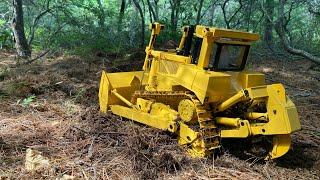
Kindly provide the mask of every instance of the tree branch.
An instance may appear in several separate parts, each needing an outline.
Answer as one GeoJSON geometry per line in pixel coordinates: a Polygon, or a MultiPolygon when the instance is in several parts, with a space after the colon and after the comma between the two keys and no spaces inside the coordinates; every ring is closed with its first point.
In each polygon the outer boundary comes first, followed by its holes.
{"type": "Polygon", "coordinates": [[[30,34],[31,34],[29,38],[28,44],[30,47],[33,40],[34,40],[35,30],[36,26],[37,26],[39,21],[41,18],[52,10],[53,9],[49,7],[50,5],[50,1],[52,0],[48,0],[46,4],[46,9],[36,16],[33,22],[31,27],[30,28],[30,34]]]}
{"type": "Polygon", "coordinates": [[[230,17],[229,21],[230,23],[233,19],[242,8],[243,7],[242,0],[239,0],[240,7],[239,5],[239,7],[234,14],[230,17]]]}
{"type": "Polygon", "coordinates": [[[229,1],[230,0],[225,0],[222,6],[221,7],[223,14],[224,20],[228,29],[232,28],[231,27],[230,24],[231,22],[238,13],[239,13],[243,6],[242,1],[243,0],[240,0],[238,1],[240,6],[237,9],[231,16],[228,20],[227,16],[226,13],[227,13],[225,7],[226,9],[226,6],[229,1]]]}
{"type": "Polygon", "coordinates": [[[273,21],[271,17],[269,15],[264,6],[262,2],[260,2],[260,6],[263,13],[265,15],[269,22],[273,23],[273,21]]]}
{"type": "Polygon", "coordinates": [[[286,37],[284,26],[285,26],[285,17],[284,8],[285,0],[280,0],[279,8],[278,11],[279,13],[279,17],[276,23],[275,28],[276,31],[279,36],[281,44],[282,44],[285,49],[285,50],[294,55],[296,55],[304,57],[307,59],[319,64],[320,64],[320,58],[316,56],[315,56],[308,52],[300,49],[297,49],[291,46],[286,37]]]}
{"type": "Polygon", "coordinates": [[[320,10],[319,12],[314,10],[310,7],[309,8],[309,12],[318,16],[320,16],[320,10]]]}
{"type": "Polygon", "coordinates": [[[149,9],[149,13],[150,11],[153,17],[153,20],[156,21],[158,21],[158,17],[157,17],[155,12],[150,2],[150,0],[147,0],[147,2],[149,9]]]}

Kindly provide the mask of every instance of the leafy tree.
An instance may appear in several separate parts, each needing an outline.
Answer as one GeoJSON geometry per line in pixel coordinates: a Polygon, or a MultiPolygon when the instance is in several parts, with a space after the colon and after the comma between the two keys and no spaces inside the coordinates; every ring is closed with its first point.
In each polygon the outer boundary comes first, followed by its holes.
{"type": "MultiPolygon", "coordinates": [[[[159,38],[159,43],[168,40],[177,40],[181,27],[185,25],[199,24],[243,30],[262,34],[262,41],[258,44],[274,54],[281,54],[288,52],[318,62],[320,43],[320,31],[319,27],[320,19],[319,0],[304,1],[300,0],[264,0],[260,1],[248,0],[202,0],[198,1],[182,0],[77,0],[70,1],[59,0],[2,0],[0,4],[0,32],[10,32],[11,27],[16,40],[16,46],[17,54],[22,57],[29,57],[32,51],[63,51],[71,53],[91,54],[97,51],[117,52],[139,47],[143,48],[148,38],[147,33],[148,23],[159,21],[166,26],[165,32],[159,38]],[[12,16],[16,20],[12,24],[12,16]]],[[[8,37],[0,39],[8,43],[12,36],[5,33],[8,37]]]]}

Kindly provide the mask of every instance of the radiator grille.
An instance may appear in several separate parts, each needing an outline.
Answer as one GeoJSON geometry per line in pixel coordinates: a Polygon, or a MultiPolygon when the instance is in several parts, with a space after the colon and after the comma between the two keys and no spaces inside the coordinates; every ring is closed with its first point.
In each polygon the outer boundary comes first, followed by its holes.
{"type": "Polygon", "coordinates": [[[160,60],[159,63],[159,73],[172,74],[176,74],[178,68],[181,63],[172,61],[164,60],[160,60]]]}

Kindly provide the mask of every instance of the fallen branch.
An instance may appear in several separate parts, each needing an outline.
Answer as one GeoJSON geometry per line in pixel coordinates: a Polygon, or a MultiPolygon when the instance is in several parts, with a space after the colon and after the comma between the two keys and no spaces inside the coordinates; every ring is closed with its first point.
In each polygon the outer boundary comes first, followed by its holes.
{"type": "Polygon", "coordinates": [[[290,46],[289,42],[286,40],[285,35],[281,27],[278,27],[276,31],[278,34],[280,38],[281,43],[284,47],[285,50],[290,53],[294,55],[296,55],[304,57],[307,59],[312,61],[318,64],[320,64],[320,58],[316,56],[315,56],[308,52],[303,50],[294,48],[295,47],[290,46]]]}
{"type": "MultiPolygon", "coordinates": [[[[272,22],[272,23],[277,34],[279,36],[280,42],[284,49],[288,52],[293,55],[297,55],[298,56],[303,57],[318,64],[320,64],[320,57],[318,57],[304,50],[300,49],[298,49],[292,46],[287,38],[287,35],[285,31],[290,18],[286,19],[284,10],[285,2],[287,1],[283,0],[280,0],[278,11],[279,16],[275,23],[272,19],[268,14],[263,6],[262,2],[261,4],[260,2],[261,9],[269,21],[272,22]]],[[[289,17],[290,15],[290,14],[291,10],[289,13],[289,17]]],[[[289,7],[292,8],[292,7],[293,6],[289,7]]]]}
{"type": "Polygon", "coordinates": [[[315,56],[308,52],[301,49],[299,49],[292,47],[286,37],[285,28],[287,22],[285,22],[285,18],[284,5],[286,1],[285,0],[281,0],[280,3],[278,11],[279,15],[279,17],[275,25],[275,29],[280,39],[280,41],[286,51],[294,55],[296,55],[301,56],[318,64],[320,64],[320,57],[315,56]]]}
{"type": "Polygon", "coordinates": [[[30,60],[23,63],[24,64],[30,64],[35,61],[39,59],[40,58],[44,57],[50,50],[46,50],[46,51],[34,58],[30,60]]]}

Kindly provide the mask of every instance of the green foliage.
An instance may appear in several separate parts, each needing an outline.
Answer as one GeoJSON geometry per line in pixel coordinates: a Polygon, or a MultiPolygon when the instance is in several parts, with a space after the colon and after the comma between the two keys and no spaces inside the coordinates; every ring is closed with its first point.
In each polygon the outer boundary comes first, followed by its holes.
{"type": "Polygon", "coordinates": [[[76,102],[80,102],[83,98],[86,92],[86,89],[84,88],[80,88],[76,93],[74,99],[76,102]]]}
{"type": "Polygon", "coordinates": [[[0,18],[0,27],[2,27],[6,22],[6,21],[0,18]]]}
{"type": "Polygon", "coordinates": [[[35,102],[36,96],[35,95],[31,95],[22,100],[21,105],[24,107],[28,107],[34,100],[35,102]]]}
{"type": "MultiPolygon", "coordinates": [[[[95,54],[97,51],[112,52],[119,52],[138,47],[140,43],[141,30],[141,18],[136,6],[132,1],[125,0],[125,10],[123,16],[120,15],[121,0],[75,0],[71,1],[59,0],[52,1],[46,0],[38,0],[36,4],[31,1],[23,1],[25,28],[28,40],[34,32],[34,39],[32,42],[32,49],[38,51],[45,49],[51,49],[54,51],[63,51],[72,54],[79,54],[83,56],[95,54]]],[[[200,12],[201,17],[200,24],[218,27],[238,29],[247,31],[256,32],[262,35],[265,33],[265,23],[268,18],[272,18],[274,25],[279,17],[278,11],[279,2],[274,0],[273,14],[268,14],[263,11],[268,1],[251,1],[227,0],[219,0],[215,1],[205,0],[200,12]]],[[[142,8],[145,25],[143,31],[145,31],[145,45],[148,41],[149,36],[148,24],[154,21],[153,13],[157,14],[158,21],[166,26],[164,31],[157,40],[157,44],[161,45],[169,40],[173,40],[178,43],[180,36],[180,30],[182,26],[195,24],[199,8],[199,1],[183,0],[160,0],[158,1],[146,0],[137,1],[142,8]],[[177,24],[173,24],[175,16],[177,24]],[[178,3],[176,7],[173,4],[178,3]]],[[[319,55],[320,41],[320,18],[318,5],[320,0],[306,1],[301,1],[287,0],[285,7],[286,31],[291,44],[319,55]]],[[[11,18],[10,13],[12,9],[10,1],[2,1],[0,4],[0,32],[5,26],[8,30],[11,18]]],[[[277,38],[277,33],[273,31],[273,40],[274,44],[279,44],[279,38],[277,38]]]]}
{"type": "MultiPolygon", "coordinates": [[[[5,45],[6,45],[10,42],[11,36],[10,31],[7,29],[3,27],[3,28],[0,29],[0,40],[1,48],[5,45]]],[[[1,24],[0,26],[1,28],[1,24]]]]}

